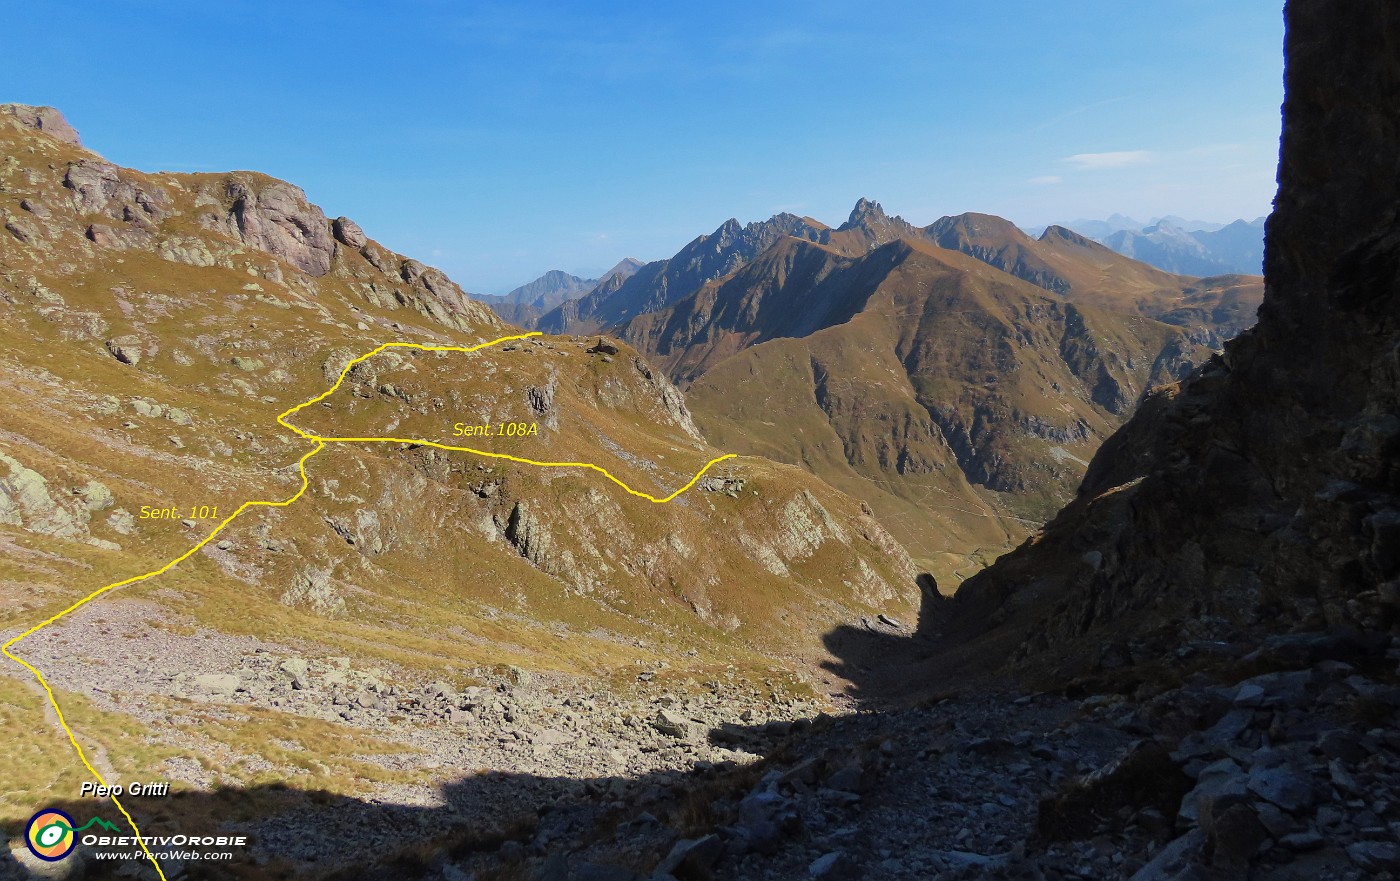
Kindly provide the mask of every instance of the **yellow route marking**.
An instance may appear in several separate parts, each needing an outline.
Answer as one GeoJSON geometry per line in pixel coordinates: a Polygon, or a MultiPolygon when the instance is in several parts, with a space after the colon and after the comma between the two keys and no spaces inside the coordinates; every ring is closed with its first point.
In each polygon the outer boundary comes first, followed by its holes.
{"type": "Polygon", "coordinates": [[[389,437],[317,437],[327,443],[402,443],[433,447],[438,449],[471,453],[479,456],[506,460],[519,463],[548,468],[581,468],[598,472],[630,494],[659,504],[671,501],[696,484],[712,466],[727,459],[734,458],[736,454],[727,454],[708,461],[685,485],[666,496],[660,498],[634,489],[601,466],[585,462],[544,462],[506,454],[480,450],[468,447],[447,445],[427,440],[389,437]]]}
{"type": "MultiPolygon", "coordinates": [[[[318,436],[291,424],[286,418],[303,409],[326,399],[338,389],[354,366],[390,348],[409,348],[418,350],[471,353],[506,342],[542,335],[539,331],[503,337],[469,347],[439,346],[402,342],[385,343],[347,363],[333,385],[323,393],[283,412],[276,418],[279,424],[316,445],[297,461],[302,484],[293,495],[282,501],[247,501],[216,525],[209,534],[182,554],[155,570],[107,585],[89,594],[56,614],[5,642],[0,652],[31,672],[43,689],[60,725],[81,762],[102,787],[109,785],[89,760],[66,720],[50,686],[39,670],[10,651],[18,642],[61,619],[110,591],[161,575],[198,552],[244,512],[255,507],[287,507],[301,498],[309,486],[305,463],[324,449],[327,443],[403,443],[429,446],[542,467],[582,468],[598,472],[630,494],[660,504],[671,501],[695,485],[712,466],[736,456],[728,453],[710,460],[683,486],[662,499],[634,489],[601,466],[584,462],[544,462],[466,447],[446,445],[419,439],[384,437],[356,438],[318,436]]],[[[135,833],[142,849],[162,880],[167,879],[158,862],[148,848],[134,819],[116,796],[112,794],[111,799],[135,833]]]]}

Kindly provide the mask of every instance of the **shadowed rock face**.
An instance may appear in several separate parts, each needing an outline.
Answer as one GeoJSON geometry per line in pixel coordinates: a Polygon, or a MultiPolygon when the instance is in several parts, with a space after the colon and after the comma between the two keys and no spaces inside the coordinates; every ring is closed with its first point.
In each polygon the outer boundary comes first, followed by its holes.
{"type": "Polygon", "coordinates": [[[1016,650],[1023,656],[1063,648],[1067,657],[1085,634],[1139,636],[1156,630],[1222,638],[1254,630],[1333,626],[1393,628],[1400,594],[1400,475],[1395,466],[1400,440],[1400,220],[1400,9],[1381,0],[1358,3],[1316,1],[1290,4],[1279,192],[1267,229],[1265,299],[1258,324],[1186,380],[1149,398],[1129,424],[1102,446],[1075,500],[1038,537],[966,586],[953,606],[969,620],[990,615],[1033,632],[1016,650]]]}

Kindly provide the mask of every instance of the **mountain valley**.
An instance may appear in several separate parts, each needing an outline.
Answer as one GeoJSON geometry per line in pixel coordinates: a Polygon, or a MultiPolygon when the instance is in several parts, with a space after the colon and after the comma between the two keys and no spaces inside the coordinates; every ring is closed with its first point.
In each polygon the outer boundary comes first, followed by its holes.
{"type": "MultiPolygon", "coordinates": [[[[135,878],[147,881],[972,881],[1385,881],[1400,878],[1400,134],[1400,11],[1383,0],[1293,0],[1285,6],[1284,96],[1276,201],[1265,225],[1113,219],[1026,233],[1002,217],[968,212],[917,226],[863,197],[839,226],[789,212],[744,225],[732,218],[662,261],[624,260],[595,280],[555,270],[500,297],[482,297],[316,205],[298,186],[257,172],[146,173],[107,161],[52,107],[0,103],[0,619],[3,636],[0,879],[135,878]],[[1262,278],[1215,258],[1263,233],[1262,278]]],[[[1111,172],[1135,153],[1078,154],[1111,172]]]]}
{"type": "Polygon", "coordinates": [[[535,327],[542,315],[567,301],[584,295],[599,287],[607,287],[622,283],[644,264],[632,258],[625,258],[598,279],[585,279],[557,270],[550,270],[543,275],[500,296],[478,295],[473,296],[489,306],[508,324],[535,327]]]}
{"type": "MultiPolygon", "coordinates": [[[[5,538],[5,628],[11,637],[117,580],[156,571],[218,529],[216,538],[171,571],[103,597],[12,649],[44,669],[83,741],[114,780],[166,778],[178,793],[291,779],[328,794],[431,801],[440,781],[493,766],[516,771],[543,729],[558,739],[554,689],[583,701],[600,689],[702,691],[700,681],[753,682],[754,703],[714,705],[714,721],[767,720],[788,700],[825,701],[840,688],[818,665],[830,657],[818,637],[836,623],[880,619],[891,632],[912,626],[921,599],[912,560],[861,504],[799,469],[753,457],[724,458],[703,439],[677,390],[627,346],[568,336],[523,337],[436,270],[386,250],[347,218],[329,219],[294,186],[255,174],[150,175],[118,167],[83,149],[55,111],[8,105],[1,114],[0,275],[5,385],[0,512],[5,538]],[[520,688],[535,675],[543,681],[513,710],[518,740],[457,699],[467,689],[520,688]],[[422,687],[451,695],[452,709],[420,717],[422,687]],[[452,730],[482,745],[470,754],[440,745],[452,730]],[[259,748],[272,732],[286,745],[275,761],[259,748]],[[301,402],[313,404],[290,417],[302,437],[277,424],[301,402]],[[401,757],[425,748],[436,758],[411,763],[401,757]],[[407,345],[354,361],[387,341],[407,345]],[[354,734],[336,729],[369,713],[354,734]],[[364,436],[390,442],[319,442],[364,436]],[[672,504],[653,503],[689,486],[672,504]]],[[[8,822],[19,819],[33,797],[63,798],[83,775],[67,744],[43,727],[12,783],[26,795],[1,802],[8,822]]],[[[634,711],[642,738],[612,761],[676,768],[698,756],[685,738],[658,734],[650,695],[634,711]]],[[[11,726],[44,718],[24,669],[11,664],[0,684],[11,726]]],[[[577,761],[613,741],[587,728],[577,761]]],[[[539,754],[545,770],[563,760],[552,746],[539,754]]]]}
{"type": "Polygon", "coordinates": [[[1230,337],[1252,324],[1263,286],[1253,277],[1187,278],[1154,270],[1057,226],[1033,240],[1007,221],[988,215],[951,216],[920,229],[863,198],[840,228],[788,214],[743,226],[732,220],[663,261],[647,264],[620,284],[602,286],[545,314],[537,326],[558,332],[615,332],[684,389],[701,430],[727,448],[797,464],[866,502],[945,591],[1019,541],[1068,499],[1099,443],[1120,425],[1149,387],[1175,381],[1230,337]]]}

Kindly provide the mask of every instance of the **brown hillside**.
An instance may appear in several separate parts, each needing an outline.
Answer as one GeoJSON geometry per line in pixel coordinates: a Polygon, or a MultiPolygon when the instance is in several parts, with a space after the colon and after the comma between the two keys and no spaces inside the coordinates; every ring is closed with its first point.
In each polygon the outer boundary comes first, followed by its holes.
{"type": "Polygon", "coordinates": [[[788,239],[722,281],[710,284],[668,309],[630,321],[622,335],[688,385],[691,404],[704,431],[736,448],[797,463],[868,500],[931,570],[946,576],[993,555],[1064,499],[1099,442],[1119,424],[1143,390],[1206,354],[1179,329],[1156,321],[1076,306],[972,258],[916,240],[898,239],[858,258],[842,257],[824,246],[788,239]]]}
{"type": "MultiPolygon", "coordinates": [[[[838,229],[786,214],[743,228],[732,222],[697,240],[672,259],[649,264],[630,279],[558,307],[552,320],[558,327],[592,331],[609,325],[683,386],[691,383],[700,422],[736,447],[803,464],[809,442],[779,438],[785,424],[768,418],[744,398],[748,391],[783,388],[820,411],[814,373],[790,370],[799,360],[788,345],[783,356],[719,368],[745,350],[852,322],[879,291],[926,292],[935,304],[957,276],[980,279],[951,300],[927,308],[947,313],[943,321],[910,324],[931,337],[894,343],[885,334],[863,341],[867,351],[891,350],[900,373],[915,383],[908,399],[925,410],[947,454],[930,458],[962,473],[939,491],[979,500],[969,504],[970,524],[920,523],[912,498],[929,498],[926,488],[894,493],[914,506],[898,505],[902,540],[919,547],[922,561],[939,573],[963,572],[1067,500],[1099,441],[1125,418],[1149,385],[1170,380],[1249,324],[1263,287],[1250,277],[1190,278],[1163,273],[1056,226],[1035,241],[1001,218],[976,213],[944,218],[921,230],[863,198],[838,229]],[[1023,370],[1016,353],[1031,349],[1037,368],[1023,370]],[[972,545],[948,538],[953,533],[980,536],[972,545]],[[988,284],[1002,295],[972,294],[988,284]],[[1010,305],[1026,297],[1037,305],[1010,305]],[[763,376],[765,364],[780,374],[763,376]]],[[[889,491],[914,479],[900,472],[900,457],[872,456],[839,430],[850,459],[866,463],[865,501],[879,508],[889,491]]],[[[837,382],[853,381],[872,402],[893,396],[890,413],[905,413],[905,392],[892,393],[872,363],[853,361],[832,373],[837,382]]],[[[817,471],[830,480],[850,480],[840,469],[817,471]]],[[[923,301],[901,307],[923,316],[923,301]]]]}
{"type": "Polygon", "coordinates": [[[1263,296],[1262,279],[1252,276],[1224,276],[1205,280],[1168,273],[1127,257],[1061,226],[1051,226],[1037,239],[1030,238],[1011,223],[995,216],[971,213],[942,219],[921,230],[924,236],[941,247],[964,252],[992,266],[1059,295],[1072,302],[1127,314],[1139,314],[1188,328],[1199,343],[1215,348],[1254,323],[1254,312],[1263,296]]]}
{"type": "MultiPolygon", "coordinates": [[[[518,341],[468,354],[390,349],[353,368],[338,392],[295,415],[294,423],[327,436],[405,438],[405,443],[333,443],[307,461],[307,491],[292,506],[251,509],[170,573],[116,591],[18,645],[47,673],[84,744],[124,779],[171,779],[179,789],[299,779],[301,787],[381,798],[389,789],[431,799],[444,783],[506,759],[497,727],[456,722],[451,746],[431,761],[376,765],[378,755],[416,751],[449,722],[417,723],[423,682],[476,685],[515,666],[576,683],[630,683],[688,651],[694,669],[769,680],[764,700],[820,688],[821,633],[881,613],[910,622],[920,599],[910,558],[858,502],[799,469],[751,457],[729,460],[675,502],[656,506],[582,467],[543,468],[429,447],[422,440],[550,462],[596,463],[640,491],[664,497],[722,452],[702,440],[678,391],[628,347],[595,346],[592,339],[560,337],[518,341]],[[524,423],[537,430],[518,437],[458,436],[454,427],[524,423]],[[312,671],[295,690],[268,658],[309,657],[312,671]],[[268,667],[276,702],[239,677],[268,667]],[[111,695],[140,694],[139,707],[111,695]]],[[[346,218],[330,221],[293,186],[258,174],[167,175],[124,170],[11,114],[0,117],[0,385],[0,533],[4,630],[12,636],[104,585],[164,566],[247,500],[287,500],[301,487],[297,463],[314,445],[277,425],[277,414],[324,391],[351,359],[387,341],[464,346],[515,333],[436,270],[387,251],[346,218]]],[[[0,762],[12,794],[0,799],[0,820],[22,823],[38,801],[74,793],[81,769],[16,665],[0,683],[8,726],[24,724],[27,753],[0,762]]],[[[579,776],[598,754],[586,740],[549,760],[579,776]]],[[[510,768],[536,761],[524,728],[520,755],[510,750],[510,768]]],[[[176,831],[159,822],[147,834],[176,831]]]]}

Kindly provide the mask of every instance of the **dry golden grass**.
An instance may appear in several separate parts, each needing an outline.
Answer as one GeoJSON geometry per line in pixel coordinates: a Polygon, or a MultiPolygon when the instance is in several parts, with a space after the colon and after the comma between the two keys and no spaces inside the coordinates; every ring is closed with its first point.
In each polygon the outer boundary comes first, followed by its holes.
{"type": "MultiPolygon", "coordinates": [[[[805,489],[855,537],[860,505],[799,470],[749,458],[727,469],[749,480],[742,499],[695,491],[664,507],[627,496],[592,473],[553,472],[383,444],[331,446],[308,462],[308,493],[289,509],[250,511],[221,533],[227,552],[207,548],[158,578],[120,589],[111,599],[139,599],[155,607],[145,618],[175,640],[205,629],[279,643],[312,657],[347,655],[357,668],[392,667],[412,677],[467,683],[475,667],[561,671],[620,688],[635,687],[637,671],[677,661],[716,677],[731,664],[747,679],[773,678],[789,694],[806,687],[772,672],[824,658],[820,635],[844,620],[885,610],[913,620],[909,595],[871,606],[849,587],[850,553],[834,544],[788,562],[788,577],[766,572],[740,538],[771,545],[783,539],[779,511],[805,489]],[[282,602],[295,576],[309,567],[328,569],[345,602],[344,614],[324,615],[282,602]],[[540,514],[551,536],[549,558],[534,565],[500,535],[516,500],[540,514]],[[389,548],[381,552],[348,544],[330,524],[353,524],[362,510],[379,515],[389,548]],[[477,492],[488,477],[501,485],[489,500],[477,492]]],[[[276,414],[326,388],[325,362],[337,350],[357,355],[387,340],[463,345],[506,334],[492,319],[462,330],[437,322],[412,305],[422,294],[343,247],[330,273],[314,280],[205,224],[195,191],[223,194],[223,175],[129,175],[128,180],[166,188],[173,213],[158,224],[157,241],[186,236],[204,241],[221,265],[195,266],[163,259],[150,250],[101,248],[83,236],[87,223],[120,221],[76,215],[62,181],[67,163],[87,155],[0,122],[0,152],[16,161],[0,167],[0,209],[18,215],[26,197],[50,207],[40,248],[0,234],[1,450],[39,472],[63,506],[90,479],[110,487],[117,508],[215,506],[228,513],[248,499],[288,499],[301,484],[290,467],[310,446],[275,424],[276,414]],[[139,365],[120,364],[104,347],[105,340],[130,334],[144,341],[139,365]],[[192,426],[135,412],[137,396],[188,412],[192,426]],[[233,357],[257,358],[263,367],[243,371],[233,357]]],[[[596,461],[640,489],[669,491],[720,450],[690,439],[668,422],[658,394],[627,349],[610,361],[583,351],[590,342],[556,338],[507,352],[416,357],[382,376],[413,394],[410,403],[378,392],[375,384],[345,389],[298,423],[327,434],[361,435],[397,419],[394,435],[442,440],[452,424],[488,411],[492,419],[527,418],[525,387],[546,384],[555,367],[558,431],[488,447],[538,459],[596,461]]],[[[335,797],[420,779],[379,766],[371,758],[405,748],[346,727],[259,709],[209,710],[170,700],[172,734],[197,738],[201,748],[160,746],[149,725],[92,707],[72,683],[54,682],[75,731],[127,777],[160,778],[166,758],[196,758],[218,782],[252,789],[243,803],[227,788],[195,813],[244,803],[250,815],[287,806],[280,782],[335,797]],[[249,767],[246,756],[258,756],[272,768],[249,767]]],[[[0,526],[0,627],[17,633],[107,584],[161,567],[208,533],[210,522],[140,521],[135,535],[117,533],[106,510],[87,518],[88,534],[121,550],[0,526]]],[[[39,800],[70,798],[82,777],[69,747],[44,718],[44,705],[21,678],[0,677],[1,733],[23,747],[0,759],[0,817],[11,823],[28,815],[39,800]]],[[[852,547],[879,577],[905,588],[898,556],[854,537],[852,547]]],[[[97,635],[72,629],[74,657],[97,635]]]]}

